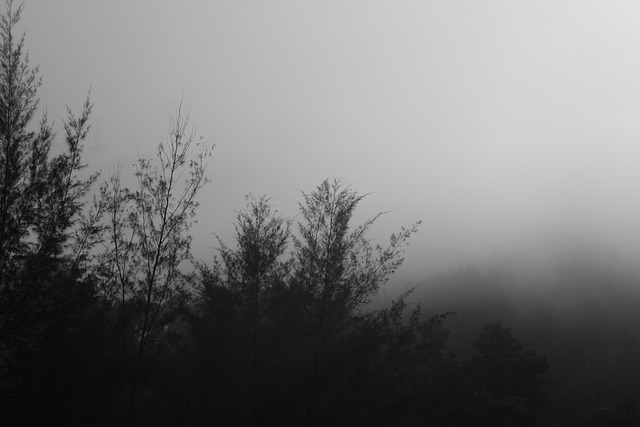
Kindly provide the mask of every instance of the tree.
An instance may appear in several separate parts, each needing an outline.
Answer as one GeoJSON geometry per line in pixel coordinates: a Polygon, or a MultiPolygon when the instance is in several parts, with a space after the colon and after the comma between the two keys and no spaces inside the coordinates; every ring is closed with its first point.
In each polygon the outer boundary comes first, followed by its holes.
{"type": "Polygon", "coordinates": [[[302,287],[308,296],[305,306],[314,331],[306,416],[307,425],[312,424],[321,360],[326,355],[327,343],[342,330],[348,329],[350,319],[379,289],[403,262],[403,248],[412,234],[417,231],[419,222],[408,229],[402,228],[400,233],[391,235],[388,247],[384,248],[378,245],[374,248],[365,234],[381,214],[352,229],[349,225],[357,205],[367,195],[358,195],[355,191],[344,187],[342,180],[325,181],[310,194],[303,193],[304,203],[299,204],[303,219],[298,225],[300,237],[294,237],[295,253],[294,286],[302,287]]]}
{"type": "Polygon", "coordinates": [[[202,396],[202,405],[192,405],[195,419],[223,422],[270,424],[320,423],[326,425],[372,420],[367,413],[375,402],[386,408],[394,407],[395,399],[380,397],[393,387],[395,378],[392,372],[411,350],[423,332],[437,328],[419,320],[419,309],[414,312],[408,325],[404,325],[404,298],[390,309],[375,313],[360,311],[369,299],[402,262],[402,249],[418,225],[392,236],[388,247],[373,246],[365,233],[376,219],[352,229],[350,223],[356,205],[363,197],[343,187],[340,180],[325,181],[311,194],[303,194],[304,203],[300,204],[303,217],[290,259],[281,260],[287,252],[290,224],[271,209],[269,198],[250,199],[246,209],[237,214],[235,246],[231,247],[219,240],[220,254],[211,268],[201,266],[200,287],[198,303],[190,321],[197,362],[197,396],[202,396]],[[210,401],[218,402],[217,408],[211,409],[210,401]]]}
{"type": "Polygon", "coordinates": [[[521,343],[512,336],[511,330],[498,323],[484,326],[474,345],[477,351],[471,361],[471,366],[486,391],[495,396],[516,396],[524,398],[536,405],[544,402],[545,398],[543,383],[543,376],[548,369],[548,363],[546,359],[535,352],[524,348],[521,343]]]}
{"type": "Polygon", "coordinates": [[[496,425],[537,425],[539,412],[546,399],[543,378],[549,367],[547,360],[533,351],[525,349],[521,343],[512,336],[511,329],[497,323],[484,326],[474,345],[477,352],[467,364],[467,375],[470,380],[469,389],[471,397],[465,406],[470,409],[467,415],[469,420],[493,419],[496,425]]]}
{"type": "Polygon", "coordinates": [[[36,94],[42,80],[38,77],[38,67],[30,67],[28,55],[24,53],[24,35],[16,41],[15,28],[21,18],[22,6],[14,9],[12,1],[5,1],[6,11],[0,19],[0,180],[0,283],[5,287],[4,275],[12,260],[12,255],[22,252],[25,248],[24,238],[27,234],[33,214],[35,198],[35,190],[42,181],[43,177],[42,170],[46,164],[48,151],[52,137],[51,127],[46,123],[46,117],[42,119],[39,133],[30,132],[28,128],[38,105],[36,94]]]}
{"type": "MultiPolygon", "coordinates": [[[[107,268],[109,284],[107,295],[118,298],[122,321],[133,321],[132,327],[123,326],[123,332],[134,330],[135,348],[133,374],[129,414],[129,423],[133,419],[136,391],[140,382],[138,378],[146,350],[153,334],[172,320],[188,296],[187,284],[192,276],[181,271],[181,263],[191,260],[191,238],[188,233],[195,220],[198,193],[208,181],[206,174],[207,162],[211,154],[211,147],[195,138],[194,132],[189,130],[189,118],[180,103],[171,121],[168,142],[159,144],[156,154],[157,164],[148,158],[140,158],[136,164],[137,189],[133,191],[122,187],[119,175],[114,175],[101,189],[101,195],[108,217],[108,236],[103,261],[107,268]]],[[[123,345],[127,348],[127,338],[123,337],[123,345]]]]}
{"type": "MultiPolygon", "coordinates": [[[[258,198],[247,196],[247,207],[236,214],[235,233],[235,246],[230,247],[219,238],[219,257],[214,260],[213,269],[201,264],[201,281],[199,313],[200,319],[192,319],[192,325],[203,344],[216,337],[227,337],[216,341],[219,348],[225,341],[233,346],[227,351],[234,360],[227,360],[227,366],[235,366],[233,381],[226,389],[228,394],[236,387],[246,392],[251,391],[252,396],[231,396],[231,405],[243,406],[251,402],[251,410],[243,412],[252,414],[256,425],[261,423],[261,408],[271,396],[263,391],[264,365],[271,365],[282,356],[278,340],[273,337],[274,326],[273,297],[284,284],[287,277],[290,263],[281,261],[288,245],[290,222],[282,217],[272,207],[270,199],[265,196],[258,198]],[[222,312],[227,313],[224,320],[214,318],[222,312]],[[203,319],[209,319],[207,326],[202,323],[203,319]],[[203,329],[207,330],[206,336],[202,336],[203,329]]],[[[223,355],[214,349],[203,355],[208,365],[212,359],[220,360],[223,355]]],[[[212,381],[221,382],[221,376],[219,372],[212,381]]]]}
{"type": "Polygon", "coordinates": [[[231,250],[220,241],[220,253],[223,264],[224,275],[229,285],[236,288],[249,310],[252,326],[253,379],[254,397],[253,410],[257,425],[260,419],[260,363],[259,332],[262,316],[264,295],[270,286],[278,286],[286,274],[286,266],[278,260],[286,249],[289,236],[289,223],[272,211],[269,199],[264,196],[257,200],[253,199],[249,201],[247,209],[238,213],[235,228],[236,232],[237,250],[231,250]]]}
{"type": "Polygon", "coordinates": [[[32,67],[24,47],[25,35],[16,36],[16,28],[20,21],[24,5],[15,6],[13,0],[5,0],[6,11],[0,16],[0,360],[0,405],[1,409],[28,407],[36,404],[35,396],[51,401],[73,388],[77,377],[84,367],[86,353],[77,352],[79,343],[94,309],[94,284],[82,271],[96,241],[95,212],[84,213],[85,198],[100,173],[94,173],[85,178],[81,177],[83,143],[90,129],[89,121],[92,106],[88,95],[81,113],[78,117],[68,108],[64,126],[66,149],[59,155],[52,157],[50,151],[56,135],[45,113],[34,131],[33,122],[38,105],[37,92],[41,84],[38,66],[32,67]]]}

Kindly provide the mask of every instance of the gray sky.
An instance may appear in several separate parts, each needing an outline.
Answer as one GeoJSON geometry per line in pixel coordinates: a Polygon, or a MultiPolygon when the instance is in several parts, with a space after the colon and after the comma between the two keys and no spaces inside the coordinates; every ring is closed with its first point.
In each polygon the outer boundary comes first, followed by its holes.
{"type": "Polygon", "coordinates": [[[233,210],[243,207],[245,193],[269,194],[285,214],[295,216],[300,190],[310,191],[325,178],[342,177],[358,191],[374,193],[361,204],[360,220],[380,210],[394,210],[379,222],[380,236],[422,218],[423,225],[408,250],[405,269],[416,274],[427,266],[446,267],[461,262],[495,260],[518,248],[565,238],[616,246],[637,257],[640,234],[640,5],[637,1],[543,0],[300,1],[28,0],[23,18],[32,62],[40,65],[44,80],[40,98],[52,117],[61,117],[65,103],[78,110],[90,85],[95,107],[86,160],[107,173],[119,159],[130,163],[138,153],[151,154],[168,130],[167,116],[183,95],[198,133],[216,146],[210,172],[213,181],[204,191],[194,245],[200,257],[208,258],[215,243],[211,232],[230,238],[233,210]]]}

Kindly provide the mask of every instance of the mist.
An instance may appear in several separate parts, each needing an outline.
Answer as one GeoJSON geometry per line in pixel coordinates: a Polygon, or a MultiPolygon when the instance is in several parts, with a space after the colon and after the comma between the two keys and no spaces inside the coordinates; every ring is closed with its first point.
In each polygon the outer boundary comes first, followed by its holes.
{"type": "Polygon", "coordinates": [[[269,194],[287,215],[295,215],[300,194],[328,177],[340,177],[363,193],[374,193],[360,207],[363,217],[382,211],[395,211],[376,237],[383,239],[395,226],[423,219],[422,231],[413,240],[404,270],[419,278],[426,261],[434,271],[460,263],[488,261],[521,246],[567,245],[581,239],[615,255],[634,252],[638,234],[637,168],[640,103],[638,46],[637,5],[624,1],[611,6],[595,2],[545,2],[534,5],[510,5],[500,1],[388,5],[383,2],[355,2],[350,7],[333,4],[301,6],[283,0],[269,5],[240,6],[225,3],[176,5],[165,2],[132,8],[122,17],[122,3],[112,2],[108,5],[30,4],[24,11],[31,58],[47,70],[40,96],[53,119],[64,115],[64,104],[77,105],[90,86],[96,102],[87,158],[96,169],[108,171],[119,161],[130,163],[141,153],[150,153],[166,133],[166,117],[183,95],[198,133],[217,147],[210,171],[213,180],[202,200],[202,217],[194,245],[201,258],[211,257],[212,232],[230,236],[234,209],[241,209],[245,194],[269,194]]]}
{"type": "MultiPolygon", "coordinates": [[[[48,113],[58,133],[50,155],[63,155],[67,110],[82,111],[89,90],[93,104],[80,167],[68,176],[80,180],[102,171],[84,202],[112,200],[112,233],[92,249],[109,272],[82,276],[79,266],[66,267],[69,246],[60,245],[58,257],[0,249],[0,260],[26,257],[26,263],[11,266],[14,283],[43,283],[32,304],[29,285],[19,299],[12,285],[0,283],[0,303],[7,309],[0,340],[42,330],[61,340],[35,340],[62,367],[76,356],[82,362],[71,377],[14,342],[34,389],[11,380],[0,386],[27,392],[24,402],[6,398],[15,420],[36,400],[62,419],[83,406],[78,384],[90,384],[88,418],[145,425],[166,415],[192,423],[219,420],[256,425],[261,421],[313,425],[351,425],[379,420],[407,425],[470,425],[488,419],[542,426],[607,425],[640,418],[640,321],[636,308],[640,302],[640,167],[640,58],[639,6],[635,2],[547,1],[519,5],[503,1],[405,2],[364,1],[305,4],[284,0],[258,4],[231,2],[58,2],[27,2],[17,30],[25,31],[30,63],[43,71],[35,117],[48,113]],[[153,156],[159,143],[170,147],[176,107],[182,108],[195,141],[214,150],[206,163],[196,163],[201,182],[186,236],[174,236],[194,258],[180,259],[180,274],[190,291],[167,301],[141,269],[147,252],[130,245],[131,281],[120,265],[120,223],[134,235],[148,225],[143,204],[125,220],[118,203],[141,201],[144,187],[135,175],[139,159],[153,156]],[[304,229],[321,224],[322,203],[308,205],[308,195],[350,195],[358,204],[342,203],[350,232],[383,212],[365,232],[359,249],[319,263],[306,252],[304,229]],[[291,231],[281,245],[273,243],[283,235],[271,234],[271,270],[247,284],[246,244],[264,240],[248,238],[252,215],[291,231]],[[404,237],[391,258],[399,264],[378,277],[365,261],[368,248],[393,246],[392,233],[404,237]],[[45,258],[89,294],[49,290],[62,276],[31,269],[45,258]],[[344,327],[331,336],[324,328],[327,290],[338,283],[360,284],[334,299],[326,318],[344,327]],[[64,331],[73,329],[56,314],[63,296],[76,303],[75,323],[88,325],[65,340],[64,331]],[[59,414],[42,395],[60,396],[73,395],[59,414]],[[350,268],[363,268],[376,285],[370,289],[358,281],[367,274],[344,276],[350,268]],[[492,370],[492,360],[505,356],[513,370],[492,370]],[[368,296],[352,306],[340,300],[351,292],[368,296]],[[111,179],[116,174],[131,193],[125,198],[111,179]],[[170,315],[148,321],[170,301],[170,315]],[[224,403],[212,409],[197,393],[224,403]],[[86,343],[93,345],[85,359],[77,349],[86,343]],[[106,395],[114,402],[109,408],[100,403],[106,395]]],[[[29,244],[40,238],[45,227],[38,223],[32,226],[29,244]]],[[[42,205],[23,218],[46,218],[42,205]]],[[[69,240],[79,228],[60,232],[69,240]]]]}

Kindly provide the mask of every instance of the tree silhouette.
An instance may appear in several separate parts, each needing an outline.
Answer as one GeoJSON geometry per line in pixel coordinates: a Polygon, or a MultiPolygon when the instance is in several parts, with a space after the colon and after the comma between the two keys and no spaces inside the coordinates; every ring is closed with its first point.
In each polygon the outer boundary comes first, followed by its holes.
{"type": "Polygon", "coordinates": [[[238,308],[242,311],[241,315],[250,325],[251,354],[253,401],[252,410],[257,426],[260,422],[261,395],[264,393],[261,389],[262,366],[266,350],[263,346],[269,345],[261,335],[268,334],[264,324],[269,321],[267,310],[268,300],[276,287],[281,286],[287,275],[288,265],[280,260],[287,248],[290,222],[282,218],[271,208],[270,199],[264,196],[258,199],[247,196],[247,207],[236,215],[236,248],[230,248],[218,237],[220,260],[214,264],[213,270],[208,270],[206,266],[201,266],[209,279],[204,282],[209,288],[205,290],[205,299],[214,297],[211,286],[223,286],[237,297],[238,308]]]}
{"type": "Polygon", "coordinates": [[[294,237],[295,251],[294,286],[300,286],[309,298],[303,303],[315,335],[311,358],[311,371],[309,380],[306,424],[312,424],[322,358],[327,354],[327,345],[331,338],[348,327],[348,322],[352,315],[376,293],[378,289],[403,262],[402,251],[409,238],[417,230],[418,222],[409,229],[403,228],[399,234],[392,234],[388,248],[374,247],[365,234],[381,214],[359,226],[350,229],[350,222],[357,205],[365,196],[345,187],[341,180],[325,181],[309,194],[302,193],[304,202],[299,204],[303,219],[298,225],[300,237],[294,237]]]}
{"type": "Polygon", "coordinates": [[[469,412],[467,415],[468,419],[484,419],[491,420],[498,425],[510,425],[514,423],[521,425],[536,425],[539,411],[546,399],[543,378],[549,367],[547,360],[531,350],[527,350],[513,337],[510,329],[498,323],[484,326],[474,345],[477,352],[468,362],[466,370],[470,380],[469,389],[471,397],[468,403],[469,412]]]}
{"type": "MultiPolygon", "coordinates": [[[[247,207],[236,214],[234,243],[227,244],[218,237],[219,253],[210,266],[192,260],[190,230],[196,219],[198,197],[208,180],[206,173],[211,148],[190,133],[189,118],[180,104],[171,120],[168,139],[159,144],[155,158],[139,158],[135,164],[135,185],[127,187],[121,167],[101,186],[89,207],[86,200],[99,174],[85,174],[82,155],[93,105],[88,95],[79,116],[68,110],[64,125],[65,150],[54,157],[50,152],[56,136],[45,114],[39,124],[33,125],[40,79],[24,50],[24,37],[14,35],[23,7],[6,0],[6,12],[0,17],[0,423],[10,425],[336,425],[415,425],[438,426],[483,425],[545,425],[541,414],[548,397],[544,377],[549,367],[547,359],[524,347],[503,324],[486,325],[476,339],[473,356],[461,358],[449,350],[445,322],[452,313],[425,315],[406,292],[384,309],[374,310],[366,305],[403,262],[403,252],[419,222],[391,236],[386,246],[375,245],[367,234],[381,214],[361,224],[353,224],[354,213],[364,197],[338,180],[326,180],[307,194],[303,191],[296,231],[274,208],[269,197],[247,198],[247,207]]],[[[637,425],[638,413],[634,403],[627,402],[595,412],[589,420],[596,425],[637,425]]],[[[504,278],[487,274],[481,292],[492,294],[485,311],[508,304],[489,304],[502,289],[504,278]]],[[[635,331],[615,348],[633,361],[628,350],[637,348],[635,331]]],[[[476,306],[478,294],[460,288],[455,299],[470,298],[476,306]]],[[[473,271],[455,277],[464,283],[477,274],[473,271]]],[[[623,388],[632,394],[636,386],[623,388]]]]}
{"type": "Polygon", "coordinates": [[[93,215],[83,215],[84,198],[97,177],[97,173],[81,179],[83,142],[87,136],[92,106],[88,96],[80,115],[76,116],[68,109],[64,125],[66,148],[61,154],[51,158],[50,151],[55,135],[45,113],[35,131],[30,130],[38,104],[37,92],[41,83],[38,67],[32,67],[24,47],[25,35],[16,36],[16,27],[20,21],[24,5],[15,6],[13,1],[6,0],[6,9],[0,18],[0,359],[0,411],[9,414],[27,413],[25,409],[47,405],[71,391],[77,384],[91,352],[75,352],[86,337],[86,327],[95,313],[94,282],[83,272],[83,266],[94,244],[93,215]]]}
{"type": "MultiPolygon", "coordinates": [[[[137,161],[135,174],[139,187],[134,191],[122,187],[119,176],[114,176],[101,188],[101,197],[105,205],[104,209],[108,216],[108,238],[103,259],[109,273],[108,278],[111,289],[108,294],[119,299],[121,321],[133,321],[132,328],[124,326],[123,332],[135,331],[135,344],[133,373],[129,411],[129,424],[133,421],[136,395],[139,384],[144,356],[152,335],[174,318],[187,297],[190,275],[179,270],[182,263],[191,259],[191,237],[187,234],[195,219],[198,193],[208,181],[206,174],[207,159],[211,154],[211,148],[197,139],[189,129],[189,120],[180,103],[171,122],[168,142],[159,144],[156,154],[157,164],[148,158],[141,158],[137,161]]],[[[128,339],[124,336],[123,343],[126,349],[128,339]]]]}

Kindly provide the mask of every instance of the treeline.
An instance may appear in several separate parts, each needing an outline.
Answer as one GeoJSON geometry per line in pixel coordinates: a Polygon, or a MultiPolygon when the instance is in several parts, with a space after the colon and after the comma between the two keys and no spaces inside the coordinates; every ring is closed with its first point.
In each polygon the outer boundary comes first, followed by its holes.
{"type": "Polygon", "coordinates": [[[626,271],[602,258],[560,260],[555,266],[534,269],[531,274],[524,274],[519,269],[494,266],[469,266],[425,279],[424,285],[414,291],[412,298],[422,302],[425,311],[454,310],[459,314],[447,322],[449,347],[465,358],[474,353],[471,344],[483,324],[499,321],[511,327],[514,333],[527,347],[545,356],[550,368],[545,377],[546,402],[545,409],[548,418],[561,426],[599,425],[604,426],[637,426],[640,421],[640,319],[638,312],[640,301],[639,277],[637,272],[626,271]]]}
{"type": "Polygon", "coordinates": [[[188,115],[178,106],[166,141],[158,146],[155,158],[140,158],[135,165],[135,186],[127,188],[117,172],[98,186],[99,173],[87,174],[82,159],[83,144],[89,132],[92,103],[88,96],[79,116],[69,111],[63,127],[64,153],[50,154],[56,135],[46,115],[34,126],[40,77],[25,53],[24,38],[14,34],[23,8],[8,0],[0,22],[0,422],[4,425],[308,425],[551,426],[545,414],[547,359],[524,347],[500,322],[486,325],[476,334],[473,352],[461,358],[448,348],[448,334],[444,324],[454,313],[422,314],[419,307],[409,309],[405,294],[381,310],[365,310],[372,297],[402,264],[402,253],[417,224],[393,234],[385,247],[373,244],[366,234],[378,218],[352,225],[353,213],[363,197],[339,181],[325,181],[301,198],[299,220],[294,223],[277,213],[268,198],[248,198],[246,208],[237,214],[234,243],[219,242],[219,254],[211,265],[193,260],[189,231],[196,218],[198,195],[207,183],[206,167],[212,149],[189,132],[188,115]]]}

